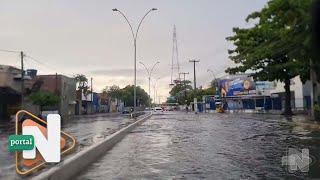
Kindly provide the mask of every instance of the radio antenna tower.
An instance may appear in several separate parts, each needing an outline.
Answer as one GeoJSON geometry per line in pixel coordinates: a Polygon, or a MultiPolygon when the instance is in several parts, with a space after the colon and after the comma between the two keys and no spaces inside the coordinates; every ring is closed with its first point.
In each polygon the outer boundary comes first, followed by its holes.
{"type": "Polygon", "coordinates": [[[172,55],[172,65],[171,70],[172,68],[171,79],[171,83],[168,85],[173,86],[173,84],[174,86],[173,81],[174,76],[178,78],[176,79],[179,79],[179,72],[180,74],[179,68],[180,70],[179,64],[178,51],[178,47],[176,33],[176,28],[174,24],[173,36],[173,40],[172,55]]]}

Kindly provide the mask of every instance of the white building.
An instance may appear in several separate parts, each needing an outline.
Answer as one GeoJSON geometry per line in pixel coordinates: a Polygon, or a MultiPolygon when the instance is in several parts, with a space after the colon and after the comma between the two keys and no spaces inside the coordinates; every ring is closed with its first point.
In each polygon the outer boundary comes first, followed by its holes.
{"type": "MultiPolygon", "coordinates": [[[[291,84],[290,89],[292,93],[293,97],[291,97],[293,101],[292,102],[292,108],[299,109],[310,109],[311,100],[310,96],[311,90],[311,81],[307,81],[304,85],[301,81],[299,75],[291,80],[291,84]]],[[[284,85],[285,84],[281,82],[277,82],[277,84],[274,90],[271,91],[271,93],[281,93],[285,92],[284,85]]],[[[318,88],[317,92],[315,92],[314,96],[315,100],[317,98],[318,102],[317,100],[318,103],[320,99],[320,88],[318,88]]],[[[318,82],[318,87],[320,87],[319,84],[318,82]]]]}

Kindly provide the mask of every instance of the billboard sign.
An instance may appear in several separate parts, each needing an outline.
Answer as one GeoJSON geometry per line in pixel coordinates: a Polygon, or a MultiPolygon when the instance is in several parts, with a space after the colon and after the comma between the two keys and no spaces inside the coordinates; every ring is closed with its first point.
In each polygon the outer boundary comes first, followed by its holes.
{"type": "Polygon", "coordinates": [[[91,103],[92,99],[92,94],[90,93],[86,95],[83,93],[82,92],[82,96],[81,100],[84,101],[90,101],[91,103]]]}
{"type": "Polygon", "coordinates": [[[275,88],[274,82],[262,81],[258,81],[257,83],[256,81],[256,86],[257,94],[266,96],[270,96],[271,94],[271,90],[274,90],[275,88]]]}
{"type": "Polygon", "coordinates": [[[238,78],[224,79],[223,79],[219,81],[219,85],[220,95],[223,97],[233,96],[250,95],[256,95],[256,86],[254,81],[249,77],[236,77],[238,78]]]}

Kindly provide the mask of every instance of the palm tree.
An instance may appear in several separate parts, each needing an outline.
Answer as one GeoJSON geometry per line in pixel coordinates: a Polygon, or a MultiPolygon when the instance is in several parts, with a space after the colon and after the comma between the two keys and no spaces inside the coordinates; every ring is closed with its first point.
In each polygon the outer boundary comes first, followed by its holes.
{"type": "Polygon", "coordinates": [[[77,75],[73,77],[76,79],[77,83],[77,88],[76,90],[81,93],[81,92],[85,95],[89,94],[90,92],[90,86],[88,86],[88,80],[86,76],[82,74],[77,74],[77,75]]]}

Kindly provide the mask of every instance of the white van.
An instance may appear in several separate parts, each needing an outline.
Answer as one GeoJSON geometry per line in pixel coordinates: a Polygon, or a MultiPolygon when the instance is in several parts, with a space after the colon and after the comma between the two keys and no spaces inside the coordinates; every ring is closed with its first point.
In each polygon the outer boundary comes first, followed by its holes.
{"type": "Polygon", "coordinates": [[[162,114],[163,113],[163,109],[160,107],[155,107],[154,109],[154,113],[152,114],[162,114]]]}

